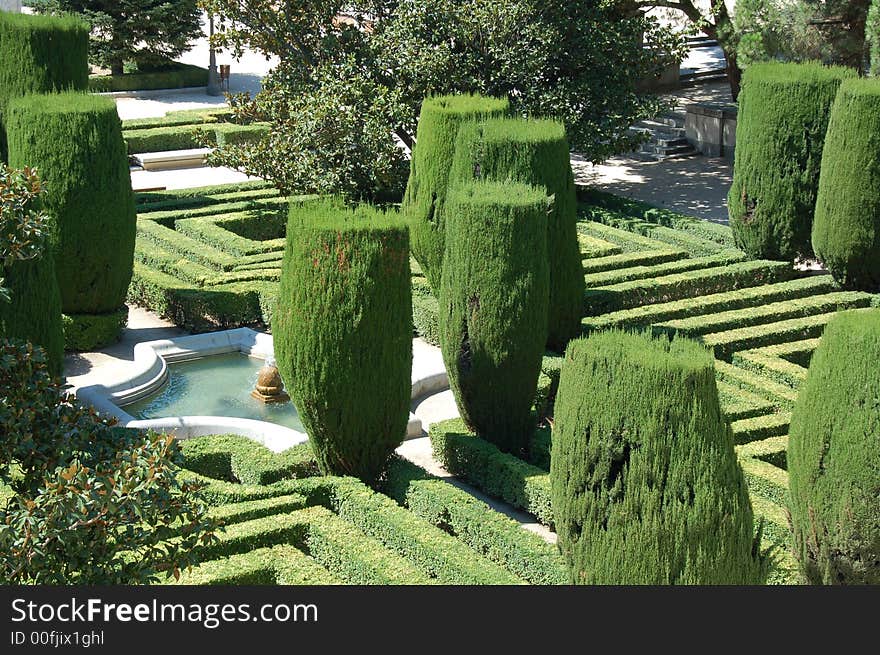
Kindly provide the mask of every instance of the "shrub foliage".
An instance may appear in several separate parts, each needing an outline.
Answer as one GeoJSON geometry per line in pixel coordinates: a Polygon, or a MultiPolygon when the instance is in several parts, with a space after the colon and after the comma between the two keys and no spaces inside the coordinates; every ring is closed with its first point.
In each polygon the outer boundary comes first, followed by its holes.
{"type": "Polygon", "coordinates": [[[553,197],[553,204],[547,220],[547,246],[550,281],[548,312],[548,348],[562,352],[568,340],[580,334],[585,283],[576,229],[577,209],[574,180],[570,162],[569,147],[563,124],[555,121],[540,120],[492,119],[481,123],[470,123],[460,127],[450,179],[453,187],[461,181],[480,179],[503,181],[513,180],[546,188],[553,197]]]}
{"type": "Polygon", "coordinates": [[[428,98],[422,104],[417,135],[417,144],[413,150],[409,179],[401,210],[410,223],[412,251],[435,293],[439,290],[444,252],[445,224],[444,206],[450,181],[450,174],[459,127],[465,122],[506,114],[509,109],[508,100],[475,95],[459,95],[428,98]]]}
{"type": "Polygon", "coordinates": [[[736,156],[733,181],[728,197],[730,222],[738,246],[755,258],[793,260],[797,255],[812,255],[810,240],[823,147],[831,106],[841,81],[855,75],[855,71],[840,67],[827,67],[817,63],[763,63],[750,66],[745,72],[739,104],[736,156]]]}
{"type": "Polygon", "coordinates": [[[848,288],[880,292],[880,169],[877,165],[878,139],[880,132],[880,80],[848,80],[842,85],[832,110],[823,156],[812,241],[816,254],[839,283],[848,288]]]}
{"type": "Polygon", "coordinates": [[[364,206],[350,211],[330,202],[291,206],[277,309],[272,321],[278,367],[309,435],[321,470],[327,474],[353,475],[373,485],[381,479],[393,450],[404,439],[409,413],[412,356],[411,293],[408,229],[398,217],[364,206]]]}
{"type": "Polygon", "coordinates": [[[800,391],[791,422],[787,460],[790,479],[790,510],[796,556],[808,581],[814,584],[880,584],[880,505],[878,499],[880,460],[877,439],[880,434],[880,378],[877,374],[876,363],[880,357],[880,310],[842,312],[830,322],[810,364],[808,376],[800,391]]]}
{"type": "Polygon", "coordinates": [[[719,407],[712,354],[693,341],[611,331],[571,342],[562,368],[552,441],[551,473],[553,512],[561,549],[569,565],[574,584],[757,584],[763,581],[766,567],[754,532],[752,511],[744,478],[735,458],[732,433],[719,407]]]}
{"type": "Polygon", "coordinates": [[[531,413],[546,337],[549,272],[546,253],[546,221],[548,201],[544,190],[519,183],[475,182],[455,190],[448,200],[446,251],[440,298],[440,334],[443,357],[459,411],[467,426],[505,451],[519,453],[524,451],[535,426],[531,413]]]}
{"type": "Polygon", "coordinates": [[[47,184],[45,209],[55,223],[50,240],[64,313],[72,316],[117,312],[124,303],[132,273],[136,218],[125,147],[115,104],[111,99],[75,93],[21,97],[10,104],[7,120],[10,160],[15,166],[31,165],[39,168],[47,184]]]}

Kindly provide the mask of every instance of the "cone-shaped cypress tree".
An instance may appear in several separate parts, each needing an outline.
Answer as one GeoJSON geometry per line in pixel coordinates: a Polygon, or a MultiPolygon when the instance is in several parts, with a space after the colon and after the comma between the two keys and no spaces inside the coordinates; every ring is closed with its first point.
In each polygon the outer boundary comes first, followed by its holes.
{"type": "Polygon", "coordinates": [[[585,286],[581,255],[577,238],[576,196],[568,143],[563,123],[547,120],[528,120],[503,118],[464,124],[459,131],[450,179],[453,187],[458,183],[481,179],[501,181],[512,180],[544,187],[553,198],[553,205],[547,220],[547,245],[550,280],[550,292],[548,310],[548,347],[559,352],[563,352],[568,340],[580,334],[585,286]]]}
{"type": "Polygon", "coordinates": [[[408,228],[399,216],[366,207],[349,210],[332,201],[291,206],[277,309],[273,319],[274,346],[278,368],[310,438],[320,469],[326,474],[353,475],[374,486],[379,482],[391,455],[404,438],[409,416],[412,356],[411,293],[408,228]]]}
{"type": "Polygon", "coordinates": [[[454,95],[428,98],[422,104],[417,132],[417,142],[412,154],[410,174],[401,210],[410,224],[412,252],[435,293],[439,290],[444,249],[445,222],[444,209],[457,133],[463,122],[505,115],[509,110],[508,100],[474,95],[454,95]]]}
{"type": "Polygon", "coordinates": [[[829,323],[822,339],[812,358],[807,379],[801,388],[792,418],[787,456],[790,486],[790,511],[796,553],[808,582],[815,584],[880,584],[880,455],[880,376],[876,367],[880,357],[880,309],[842,312],[829,323]]]}
{"type": "Polygon", "coordinates": [[[61,299],[55,274],[53,258],[49,252],[45,252],[38,258],[17,262],[3,269],[4,284],[9,290],[11,297],[10,304],[0,300],[0,335],[11,338],[19,338],[40,346],[44,349],[50,374],[57,376],[62,375],[64,343],[62,324],[61,299]]]}
{"type": "Polygon", "coordinates": [[[880,79],[865,80],[847,80],[841,87],[833,107],[823,154],[815,221],[812,236],[815,252],[837,281],[847,288],[876,292],[880,290],[880,167],[877,163],[880,144],[880,79]]]}
{"type": "Polygon", "coordinates": [[[817,63],[762,63],[749,66],[745,73],[739,101],[734,176],[728,199],[730,223],[737,245],[750,255],[757,258],[793,260],[797,255],[812,255],[810,242],[822,153],[830,109],[841,81],[857,74],[854,70],[838,67],[827,67],[817,63]]]}
{"type": "Polygon", "coordinates": [[[86,90],[88,83],[88,62],[89,26],[79,18],[16,14],[0,11],[0,161],[7,161],[7,155],[3,116],[11,99],[34,93],[42,93],[66,90],[86,90]]]}
{"type": "Polygon", "coordinates": [[[612,331],[572,341],[566,352],[556,401],[551,463],[552,504],[560,547],[571,569],[574,584],[759,584],[766,575],[765,559],[759,552],[746,484],[734,452],[732,433],[720,409],[711,352],[699,344],[688,340],[612,331]]]}
{"type": "Polygon", "coordinates": [[[546,340],[546,316],[549,292],[549,271],[546,253],[546,223],[548,200],[544,189],[516,183],[477,182],[455,188],[447,200],[446,248],[440,298],[440,333],[443,358],[460,414],[470,429],[505,451],[519,454],[526,448],[535,426],[530,410],[533,401],[546,340]]]}
{"type": "MultiPolygon", "coordinates": [[[[37,168],[46,183],[45,209],[54,222],[50,241],[64,312],[72,321],[89,323],[105,321],[108,314],[116,315],[123,306],[132,273],[136,225],[136,217],[127,156],[115,103],[107,98],[72,92],[19,98],[10,102],[6,119],[11,164],[18,167],[31,166],[37,168]]],[[[117,330],[108,333],[92,332],[112,341],[119,335],[117,330]]],[[[91,348],[101,343],[80,343],[79,348],[91,348]]]]}

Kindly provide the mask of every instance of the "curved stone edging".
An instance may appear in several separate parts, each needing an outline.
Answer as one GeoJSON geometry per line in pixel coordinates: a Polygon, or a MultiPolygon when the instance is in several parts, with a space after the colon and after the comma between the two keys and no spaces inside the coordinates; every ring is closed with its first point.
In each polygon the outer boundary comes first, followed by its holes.
{"type": "MultiPolygon", "coordinates": [[[[178,439],[220,433],[235,433],[254,439],[277,453],[307,439],[307,435],[298,431],[271,423],[257,420],[218,416],[189,416],[139,420],[127,413],[123,406],[141,399],[153,393],[164,384],[168,377],[167,363],[200,357],[235,352],[263,359],[272,356],[274,351],[272,336],[246,327],[231,330],[139,343],[134,348],[133,361],[124,378],[109,384],[99,384],[80,387],[73,392],[78,399],[93,406],[101,414],[116,417],[124,427],[160,430],[173,433],[178,439]]],[[[412,399],[448,388],[448,380],[439,350],[418,339],[413,339],[412,399]]],[[[405,437],[410,438],[422,435],[422,422],[411,413],[405,437]]]]}

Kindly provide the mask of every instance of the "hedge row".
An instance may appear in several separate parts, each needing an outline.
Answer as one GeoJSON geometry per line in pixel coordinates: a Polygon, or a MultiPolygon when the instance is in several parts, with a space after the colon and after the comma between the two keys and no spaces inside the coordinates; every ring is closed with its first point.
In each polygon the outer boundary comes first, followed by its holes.
{"type": "Polygon", "coordinates": [[[732,363],[743,368],[757,372],[773,380],[797,389],[807,376],[806,368],[788,361],[780,357],[766,352],[770,347],[733,353],[731,360],[732,363]]]}
{"type": "Polygon", "coordinates": [[[132,130],[125,130],[123,134],[129,154],[158,152],[255,142],[268,133],[269,126],[264,124],[241,125],[230,123],[210,123],[212,124],[158,127],[132,130]]]}
{"type": "Polygon", "coordinates": [[[797,392],[788,386],[773,381],[766,377],[720,360],[716,360],[716,374],[719,379],[731,385],[756,394],[778,404],[783,409],[790,410],[796,400],[797,392]]]}
{"type": "MultiPolygon", "coordinates": [[[[221,272],[185,258],[181,258],[180,253],[171,252],[164,247],[150,241],[139,243],[134,255],[134,259],[158,271],[173,275],[185,282],[190,282],[199,288],[217,286],[238,282],[263,281],[278,281],[280,274],[277,258],[277,254],[268,262],[263,261],[230,271],[221,272]]],[[[264,256],[274,255],[271,253],[264,256]]]]}
{"type": "Polygon", "coordinates": [[[278,545],[205,562],[183,572],[178,581],[163,581],[162,584],[202,585],[327,585],[341,584],[340,579],[297,548],[289,545],[278,545]]]}
{"type": "Polygon", "coordinates": [[[746,257],[739,251],[731,250],[723,253],[707,256],[694,257],[659,263],[640,265],[633,265],[627,268],[598,272],[585,275],[585,281],[588,288],[602,287],[647,278],[654,278],[670,274],[713,268],[743,261],[746,257]]]}
{"type": "Polygon", "coordinates": [[[791,414],[787,412],[780,412],[735,421],[731,423],[735,444],[741,444],[787,434],[791,419],[791,414]]]}
{"type": "Polygon", "coordinates": [[[181,255],[206,266],[221,271],[230,271],[242,261],[234,256],[219,249],[186,236],[166,227],[155,221],[139,220],[137,225],[138,235],[170,251],[181,255]]]}
{"type": "Polygon", "coordinates": [[[733,232],[728,226],[682,214],[668,209],[656,207],[647,203],[630,198],[626,198],[594,189],[580,189],[578,195],[580,200],[590,205],[601,207],[629,217],[691,233],[703,239],[715,242],[727,248],[736,248],[733,232]]]}
{"type": "Polygon", "coordinates": [[[128,294],[128,301],[147,308],[168,318],[177,325],[194,332],[203,332],[218,329],[225,329],[264,322],[262,306],[262,298],[277,296],[276,285],[235,284],[205,289],[200,289],[177,278],[135,261],[133,274],[128,294]]]}
{"type": "MultiPolygon", "coordinates": [[[[232,202],[226,202],[191,208],[151,211],[139,214],[139,219],[147,219],[157,222],[171,224],[176,220],[204,216],[208,216],[252,210],[286,210],[292,199],[277,197],[270,197],[232,202]]],[[[313,195],[302,198],[315,198],[313,195]]]]}
{"type": "Polygon", "coordinates": [[[704,334],[701,338],[704,343],[714,349],[717,357],[728,359],[733,351],[742,350],[780,343],[786,341],[794,341],[821,336],[827,324],[834,316],[836,312],[832,312],[792,319],[718,332],[704,334]]]}
{"type": "Polygon", "coordinates": [[[766,304],[758,306],[663,322],[656,325],[679,331],[691,336],[749,327],[758,324],[778,321],[852,308],[869,307],[874,299],[872,295],[860,292],[837,292],[827,294],[766,304]]]}
{"type": "Polygon", "coordinates": [[[623,253],[623,249],[621,246],[588,234],[583,233],[579,226],[578,237],[578,241],[582,256],[586,258],[584,262],[591,258],[602,258],[615,255],[619,255],[623,253]]]}
{"type": "Polygon", "coordinates": [[[669,250],[649,251],[651,250],[600,257],[585,258],[582,263],[585,276],[639,266],[652,266],[683,259],[689,255],[683,251],[669,250]]]}
{"type": "Polygon", "coordinates": [[[181,449],[184,459],[183,467],[210,478],[245,484],[266,485],[285,479],[308,477],[319,473],[309,443],[295,446],[281,453],[274,453],[267,448],[249,439],[236,435],[216,435],[181,441],[181,449]]]}
{"type": "Polygon", "coordinates": [[[397,459],[391,467],[385,489],[387,493],[414,514],[427,522],[448,532],[486,558],[499,564],[523,579],[534,584],[566,584],[567,573],[563,562],[556,548],[533,533],[526,531],[517,522],[494,511],[484,503],[449,483],[427,475],[424,470],[404,460],[397,459]]]}
{"type": "Polygon", "coordinates": [[[208,69],[197,66],[175,62],[170,62],[163,70],[134,72],[121,75],[96,75],[88,78],[88,89],[92,92],[115,92],[202,87],[207,86],[208,74],[208,69]]]}
{"type": "Polygon", "coordinates": [[[584,318],[582,322],[585,330],[590,331],[616,327],[626,328],[647,325],[664,321],[674,320],[716,312],[721,312],[830,292],[837,288],[830,275],[806,277],[774,284],[756,286],[720,292],[715,294],[632,308],[584,318]]]}
{"type": "Polygon", "coordinates": [[[694,255],[709,255],[724,250],[736,249],[734,244],[724,245],[713,239],[705,238],[695,233],[669,227],[597,207],[589,207],[586,213],[590,220],[613,227],[627,230],[658,241],[673,247],[682,248],[694,255]]]}
{"type": "Polygon", "coordinates": [[[184,203],[189,200],[221,198],[225,200],[241,195],[249,195],[261,191],[266,192],[267,196],[273,196],[278,195],[278,191],[270,181],[262,180],[252,180],[239,182],[183,189],[170,189],[136,192],[135,197],[139,209],[143,206],[147,208],[158,202],[175,202],[184,203]]]}
{"type": "Polygon", "coordinates": [[[226,252],[236,256],[245,256],[271,252],[281,252],[284,248],[284,239],[256,240],[243,237],[228,229],[226,225],[238,223],[239,218],[226,218],[216,219],[212,217],[211,219],[181,219],[175,222],[175,231],[226,252]]]}
{"type": "Polygon", "coordinates": [[[658,240],[644,236],[628,230],[606,225],[600,222],[588,221],[579,221],[576,228],[580,234],[614,244],[620,248],[623,253],[639,252],[649,250],[675,250],[670,245],[658,240]]]}
{"type": "Polygon", "coordinates": [[[544,471],[516,457],[502,452],[493,445],[469,432],[459,418],[432,424],[429,433],[434,458],[449,472],[490,495],[532,514],[544,525],[552,526],[552,516],[549,475],[544,471]]]}
{"type": "Polygon", "coordinates": [[[740,458],[753,458],[758,459],[773,465],[783,470],[787,469],[786,456],[789,439],[787,435],[783,435],[736,446],[736,452],[740,458]]]}
{"type": "Polygon", "coordinates": [[[779,405],[763,397],[746,390],[719,380],[717,384],[722,410],[729,421],[736,421],[772,413],[778,409],[779,405]]]}
{"type": "Polygon", "coordinates": [[[707,269],[669,275],[647,280],[637,280],[588,290],[585,294],[585,314],[594,315],[656,303],[707,295],[728,290],[732,287],[750,287],[782,281],[793,277],[795,273],[788,263],[757,260],[743,262],[707,269]]]}
{"type": "Polygon", "coordinates": [[[65,349],[75,351],[90,351],[118,340],[127,323],[129,309],[125,304],[119,310],[98,314],[79,314],[75,315],[61,314],[65,349]]]}

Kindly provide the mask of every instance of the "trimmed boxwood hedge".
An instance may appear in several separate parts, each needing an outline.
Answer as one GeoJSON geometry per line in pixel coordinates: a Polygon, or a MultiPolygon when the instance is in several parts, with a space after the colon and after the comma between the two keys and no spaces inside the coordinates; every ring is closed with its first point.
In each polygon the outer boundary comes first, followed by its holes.
{"type": "Polygon", "coordinates": [[[64,335],[64,342],[66,350],[81,351],[89,351],[106,344],[112,343],[118,339],[127,324],[128,308],[125,304],[117,310],[101,314],[82,314],[73,316],[63,315],[62,320],[64,335]]]}
{"type": "Polygon", "coordinates": [[[877,164],[878,138],[880,131],[880,79],[844,81],[833,107],[823,154],[815,221],[812,234],[813,245],[817,255],[836,279],[845,287],[874,292],[880,291],[880,168],[877,164]]]}
{"type": "Polygon", "coordinates": [[[412,355],[412,296],[409,263],[409,238],[407,226],[397,215],[362,206],[350,211],[332,201],[291,206],[278,301],[273,320],[274,345],[279,369],[309,435],[322,472],[353,475],[373,485],[379,481],[391,455],[405,435],[409,415],[412,355]]]}
{"type": "Polygon", "coordinates": [[[732,433],[720,409],[711,353],[694,341],[612,331],[569,343],[557,396],[551,455],[552,504],[559,543],[575,584],[761,584],[766,577],[766,563],[756,541],[747,487],[734,453],[732,433]]]}
{"type": "Polygon", "coordinates": [[[46,182],[45,209],[54,222],[50,240],[64,313],[73,318],[83,314],[104,314],[117,311],[124,303],[131,276],[136,227],[136,217],[127,159],[115,102],[106,98],[71,92],[51,95],[27,96],[10,102],[6,119],[11,164],[17,167],[32,166],[38,169],[46,182]]]}
{"type": "Polygon", "coordinates": [[[0,162],[7,161],[6,139],[3,126],[9,102],[13,99],[32,93],[43,93],[70,90],[83,90],[87,88],[88,64],[89,26],[81,19],[71,16],[63,17],[19,14],[0,11],[0,162]]]}
{"type": "Polygon", "coordinates": [[[877,497],[880,484],[880,454],[877,441],[880,434],[880,377],[876,368],[880,355],[880,309],[842,312],[827,327],[824,335],[812,358],[807,379],[801,390],[793,413],[787,457],[790,483],[790,512],[796,553],[807,581],[814,584],[880,584],[880,504],[877,497]]]}
{"type": "Polygon", "coordinates": [[[174,62],[169,63],[155,70],[137,71],[120,75],[96,75],[88,77],[88,90],[94,92],[114,92],[205,87],[208,80],[208,69],[199,66],[174,62]]]}
{"type": "Polygon", "coordinates": [[[439,291],[445,244],[445,224],[444,205],[450,181],[450,172],[459,128],[464,122],[506,115],[509,111],[509,100],[476,95],[452,95],[424,99],[422,104],[417,133],[417,142],[412,154],[410,175],[400,211],[410,223],[412,252],[434,291],[439,291]]]}
{"type": "Polygon", "coordinates": [[[810,240],[823,147],[832,103],[842,80],[857,75],[855,70],[839,67],[829,67],[813,63],[759,63],[748,67],[744,74],[739,106],[734,176],[728,199],[730,222],[738,246],[755,258],[792,260],[799,255],[808,256],[813,253],[810,240]]]}
{"type": "Polygon", "coordinates": [[[451,191],[446,204],[446,243],[440,297],[440,333],[443,358],[459,412],[468,426],[504,451],[523,453],[535,426],[531,411],[547,335],[547,311],[549,291],[549,270],[546,245],[548,200],[544,189],[517,183],[473,182],[451,191]]]}

